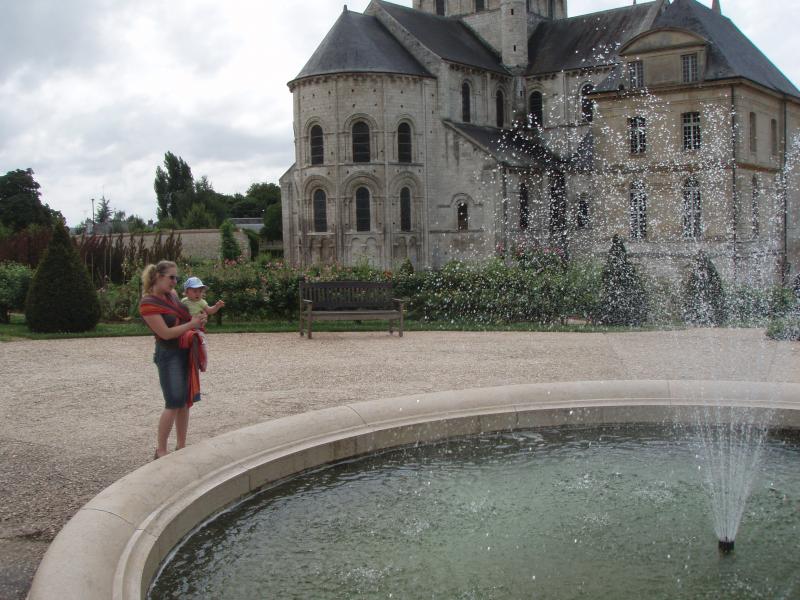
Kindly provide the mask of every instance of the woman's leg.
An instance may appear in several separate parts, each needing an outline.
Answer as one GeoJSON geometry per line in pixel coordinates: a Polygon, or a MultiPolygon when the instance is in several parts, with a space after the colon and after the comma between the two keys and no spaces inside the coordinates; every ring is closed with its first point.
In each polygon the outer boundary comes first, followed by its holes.
{"type": "Polygon", "coordinates": [[[175,421],[177,441],[176,450],[180,450],[186,446],[190,409],[189,407],[185,407],[177,409],[176,414],[175,421]]]}
{"type": "Polygon", "coordinates": [[[162,457],[168,453],[167,446],[168,439],[174,423],[176,422],[176,417],[178,412],[184,409],[164,409],[159,420],[158,427],[156,457],[162,457]]]}

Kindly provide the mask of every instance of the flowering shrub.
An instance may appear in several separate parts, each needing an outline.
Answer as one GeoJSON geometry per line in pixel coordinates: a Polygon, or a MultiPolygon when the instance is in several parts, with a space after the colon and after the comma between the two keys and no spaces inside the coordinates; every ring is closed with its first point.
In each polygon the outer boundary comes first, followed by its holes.
{"type": "Polygon", "coordinates": [[[9,310],[23,310],[33,272],[28,266],[21,264],[9,262],[0,263],[0,323],[9,323],[9,310]]]}

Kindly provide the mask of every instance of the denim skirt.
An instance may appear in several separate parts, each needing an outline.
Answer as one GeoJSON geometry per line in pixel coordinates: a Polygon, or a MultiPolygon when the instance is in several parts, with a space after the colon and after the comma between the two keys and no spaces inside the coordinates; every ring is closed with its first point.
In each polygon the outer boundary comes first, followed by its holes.
{"type": "Polygon", "coordinates": [[[165,403],[165,409],[178,409],[186,406],[189,390],[188,376],[189,372],[189,350],[187,349],[165,347],[157,343],[155,348],[154,361],[158,370],[159,379],[165,403]]]}

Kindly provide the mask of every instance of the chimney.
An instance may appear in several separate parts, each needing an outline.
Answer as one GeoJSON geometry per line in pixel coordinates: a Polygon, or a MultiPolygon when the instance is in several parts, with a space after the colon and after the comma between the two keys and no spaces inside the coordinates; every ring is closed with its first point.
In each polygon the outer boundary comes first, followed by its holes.
{"type": "Polygon", "coordinates": [[[720,0],[713,0],[712,5],[712,11],[716,13],[721,15],[722,13],[721,9],[720,0]]]}

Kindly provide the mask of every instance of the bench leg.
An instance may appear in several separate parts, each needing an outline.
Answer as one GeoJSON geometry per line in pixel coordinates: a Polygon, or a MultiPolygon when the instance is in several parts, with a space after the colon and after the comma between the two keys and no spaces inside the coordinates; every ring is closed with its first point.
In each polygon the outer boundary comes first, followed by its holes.
{"type": "Polygon", "coordinates": [[[310,341],[312,338],[312,317],[310,313],[307,318],[307,324],[308,328],[307,331],[307,336],[310,341]]]}
{"type": "Polygon", "coordinates": [[[303,326],[304,328],[303,319],[302,311],[299,318],[299,333],[300,337],[304,337],[304,333],[303,326]]]}
{"type": "Polygon", "coordinates": [[[391,320],[389,320],[389,333],[391,337],[393,334],[393,321],[391,320]]]}
{"type": "Polygon", "coordinates": [[[401,313],[399,321],[399,337],[403,337],[404,322],[404,318],[402,312],[401,313]]]}

